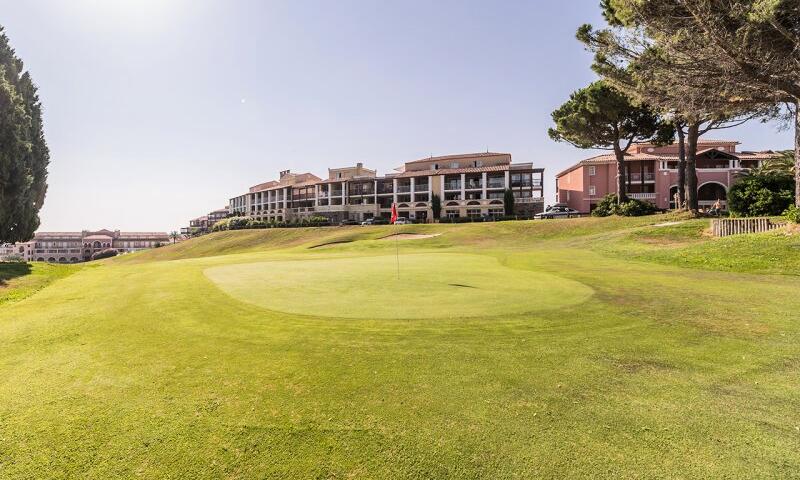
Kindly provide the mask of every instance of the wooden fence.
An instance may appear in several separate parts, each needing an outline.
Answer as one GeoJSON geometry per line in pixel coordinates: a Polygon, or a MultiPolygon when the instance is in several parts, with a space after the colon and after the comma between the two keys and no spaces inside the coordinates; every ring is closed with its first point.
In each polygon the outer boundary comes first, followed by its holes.
{"type": "Polygon", "coordinates": [[[760,233],[769,231],[786,225],[785,222],[774,223],[768,218],[722,218],[718,219],[713,219],[711,227],[714,236],[719,237],[741,234],[760,233]]]}

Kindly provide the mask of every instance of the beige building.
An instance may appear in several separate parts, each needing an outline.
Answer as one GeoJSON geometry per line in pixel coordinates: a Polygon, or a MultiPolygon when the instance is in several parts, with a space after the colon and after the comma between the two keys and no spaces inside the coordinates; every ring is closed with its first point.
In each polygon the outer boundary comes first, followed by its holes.
{"type": "Polygon", "coordinates": [[[90,260],[92,255],[97,252],[108,249],[113,249],[120,253],[129,253],[164,245],[170,242],[169,234],[162,232],[126,232],[105,230],[85,231],[79,232],[37,232],[32,241],[20,243],[3,245],[0,249],[0,259],[12,257],[18,257],[26,261],[44,261],[52,263],[74,263],[90,260]]]}
{"type": "Polygon", "coordinates": [[[389,217],[393,202],[397,205],[399,216],[425,222],[432,220],[431,198],[437,194],[441,200],[441,217],[475,217],[503,215],[505,189],[511,189],[515,198],[515,214],[528,217],[543,210],[543,168],[534,168],[531,163],[512,164],[511,154],[487,152],[433,157],[407,162],[393,173],[381,176],[359,163],[352,167],[330,168],[326,180],[309,173],[294,174],[287,170],[282,172],[278,180],[255,185],[246,193],[230,199],[230,213],[264,221],[281,221],[313,215],[326,217],[335,222],[347,220],[362,220],[373,217],[389,217]]]}

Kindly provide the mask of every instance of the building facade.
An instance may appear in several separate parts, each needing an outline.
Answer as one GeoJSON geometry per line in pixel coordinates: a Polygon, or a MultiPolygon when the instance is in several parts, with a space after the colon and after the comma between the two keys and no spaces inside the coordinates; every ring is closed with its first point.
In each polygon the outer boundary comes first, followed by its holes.
{"type": "MultiPolygon", "coordinates": [[[[718,201],[727,210],[727,192],[741,174],[779,155],[773,151],[751,152],[738,150],[739,141],[699,140],[696,164],[698,183],[698,199],[701,208],[708,208],[718,201]]],[[[633,145],[625,156],[626,172],[626,190],[629,198],[651,202],[661,209],[675,208],[674,200],[678,187],[678,145],[657,146],[648,144],[633,145]]],[[[617,172],[616,159],[612,153],[586,159],[557,174],[556,179],[557,202],[565,204],[574,209],[586,213],[591,212],[604,196],[617,191],[617,172]]]]}
{"type": "Polygon", "coordinates": [[[227,208],[217,209],[207,214],[189,221],[189,227],[181,227],[181,235],[188,236],[210,232],[214,225],[221,220],[228,217],[230,213],[229,209],[227,208]]]}
{"type": "Polygon", "coordinates": [[[284,221],[307,216],[325,216],[333,222],[349,220],[361,221],[373,217],[390,217],[392,203],[397,205],[398,215],[422,222],[431,221],[433,217],[431,200],[435,194],[441,199],[441,217],[477,217],[504,214],[503,196],[506,189],[512,189],[515,199],[515,213],[522,216],[530,216],[543,210],[543,168],[534,168],[531,163],[512,163],[511,154],[487,152],[436,157],[407,162],[393,173],[381,176],[359,163],[352,167],[330,168],[326,180],[309,173],[294,174],[287,170],[281,173],[279,179],[254,186],[246,193],[230,199],[230,213],[264,221],[284,221]]]}
{"type": "Polygon", "coordinates": [[[13,244],[7,244],[0,247],[0,259],[7,258],[20,258],[25,261],[43,261],[53,263],[76,263],[90,260],[92,255],[97,252],[108,249],[114,249],[120,254],[134,252],[168,244],[171,238],[164,232],[126,232],[105,230],[93,231],[85,231],[79,232],[37,232],[32,241],[13,244]]]}

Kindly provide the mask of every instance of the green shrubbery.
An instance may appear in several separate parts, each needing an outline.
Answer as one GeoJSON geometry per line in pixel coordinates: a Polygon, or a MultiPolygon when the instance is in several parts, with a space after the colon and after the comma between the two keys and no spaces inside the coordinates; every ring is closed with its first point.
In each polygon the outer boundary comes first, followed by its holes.
{"type": "Polygon", "coordinates": [[[800,208],[795,205],[790,205],[788,209],[784,213],[784,215],[789,221],[800,224],[800,208]]]}
{"type": "Polygon", "coordinates": [[[731,187],[728,193],[728,207],[732,215],[745,217],[760,216],[777,216],[783,214],[794,202],[794,180],[791,176],[783,174],[753,174],[742,177],[731,187]]]}
{"type": "Polygon", "coordinates": [[[113,257],[118,255],[118,251],[112,248],[108,248],[103,250],[96,252],[91,255],[91,260],[96,260],[113,257]]]}
{"type": "Polygon", "coordinates": [[[330,221],[326,217],[318,216],[314,216],[300,219],[294,218],[287,221],[278,222],[274,221],[265,222],[258,220],[248,219],[244,217],[231,217],[218,221],[211,229],[215,232],[220,231],[250,229],[281,228],[326,226],[330,225],[330,221]]]}
{"type": "Polygon", "coordinates": [[[592,216],[599,217],[604,217],[614,215],[626,216],[631,217],[648,215],[656,213],[658,210],[656,206],[651,203],[635,199],[630,199],[622,204],[618,204],[616,194],[609,194],[604,197],[592,212],[592,216]]]}

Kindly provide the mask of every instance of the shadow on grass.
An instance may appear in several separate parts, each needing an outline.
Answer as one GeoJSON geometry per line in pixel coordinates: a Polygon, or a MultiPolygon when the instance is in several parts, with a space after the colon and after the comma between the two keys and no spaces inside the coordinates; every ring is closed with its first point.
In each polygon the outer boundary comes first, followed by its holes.
{"type": "Polygon", "coordinates": [[[28,263],[12,262],[10,263],[0,263],[0,287],[3,287],[7,285],[8,281],[14,278],[27,275],[31,273],[31,265],[28,263]]]}

